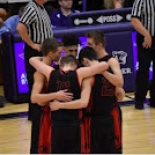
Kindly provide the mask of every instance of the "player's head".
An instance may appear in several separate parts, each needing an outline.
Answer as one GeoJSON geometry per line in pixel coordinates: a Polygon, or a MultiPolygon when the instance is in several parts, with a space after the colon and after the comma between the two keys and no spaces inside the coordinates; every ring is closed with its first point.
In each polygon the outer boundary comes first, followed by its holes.
{"type": "Polygon", "coordinates": [[[80,40],[79,39],[75,34],[71,33],[69,34],[65,34],[62,39],[62,41],[64,45],[64,50],[66,53],[66,55],[74,55],[72,56],[77,57],[78,51],[78,45],[80,44],[80,40]]]}
{"type": "Polygon", "coordinates": [[[75,70],[77,68],[78,64],[77,59],[72,55],[67,55],[63,57],[62,57],[60,61],[60,67],[62,68],[68,66],[69,66],[71,70],[75,70]]]}
{"type": "Polygon", "coordinates": [[[93,48],[88,46],[87,46],[83,48],[82,48],[79,54],[79,62],[84,66],[89,66],[89,62],[92,61],[97,61],[97,54],[93,48]]]}
{"type": "Polygon", "coordinates": [[[99,30],[94,30],[92,31],[87,33],[87,40],[88,46],[92,47],[97,52],[104,48],[105,48],[105,37],[103,32],[99,30]]]}
{"type": "Polygon", "coordinates": [[[62,42],[60,42],[55,38],[48,38],[47,40],[46,38],[42,44],[42,48],[43,56],[46,57],[47,57],[54,61],[58,61],[60,59],[62,50],[63,50],[63,46],[62,42]]]}

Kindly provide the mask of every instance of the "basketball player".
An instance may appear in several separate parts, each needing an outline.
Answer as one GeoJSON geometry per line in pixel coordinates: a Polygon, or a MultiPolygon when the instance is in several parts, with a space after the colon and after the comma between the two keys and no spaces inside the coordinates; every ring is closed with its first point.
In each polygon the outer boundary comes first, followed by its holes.
{"type": "MultiPolygon", "coordinates": [[[[88,106],[86,110],[86,116],[90,116],[89,117],[84,119],[85,123],[89,123],[89,126],[85,126],[85,130],[87,131],[85,139],[88,145],[88,150],[85,148],[88,152],[84,152],[87,153],[116,153],[116,150],[114,142],[114,124],[113,119],[111,115],[111,112],[113,108],[113,104],[116,104],[117,100],[116,96],[115,95],[115,86],[110,83],[110,82],[102,75],[106,74],[104,70],[103,74],[99,74],[95,75],[93,80],[91,79],[90,85],[94,84],[92,87],[92,100],[91,105],[88,106]],[[91,141],[88,140],[91,139],[91,141]]],[[[87,106],[88,105],[90,90],[86,89],[86,90],[82,89],[81,96],[82,97],[78,100],[72,101],[68,103],[60,103],[56,101],[50,104],[50,106],[52,110],[65,109],[74,109],[83,108],[87,106]]],[[[97,61],[97,56],[95,52],[92,48],[88,47],[84,47],[80,52],[79,57],[80,63],[81,61],[84,66],[88,66],[93,65],[94,61],[97,61]]],[[[120,80],[122,80],[121,77],[120,80]]]]}
{"type": "MultiPolygon", "coordinates": [[[[61,56],[68,55],[72,55],[77,58],[78,56],[78,47],[80,43],[80,41],[78,37],[73,33],[65,33],[67,34],[63,35],[62,40],[63,45],[64,49],[63,47],[64,54],[61,56]]],[[[58,63],[53,67],[56,69],[58,69],[59,68],[59,64],[58,63]]],[[[78,67],[80,67],[79,65],[78,67]]]]}
{"type": "MultiPolygon", "coordinates": [[[[95,31],[92,31],[87,34],[87,38],[88,46],[93,47],[97,54],[97,57],[100,62],[105,61],[109,64],[110,67],[112,72],[105,72],[103,76],[104,76],[104,78],[108,80],[112,85],[116,86],[116,91],[122,88],[123,84],[123,78],[118,61],[114,58],[109,55],[105,50],[105,37],[102,31],[98,30],[93,30],[95,31]]],[[[111,115],[112,115],[114,120],[115,138],[115,144],[117,149],[117,153],[122,153],[122,117],[121,110],[118,104],[114,104],[113,106],[113,110],[111,111],[111,115]]]]}
{"type": "MultiPolygon", "coordinates": [[[[60,70],[55,70],[55,69],[51,67],[46,65],[37,59],[35,58],[31,58],[30,61],[31,65],[32,65],[40,72],[46,76],[47,80],[49,80],[49,87],[48,91],[51,92],[55,92],[59,90],[62,90],[67,89],[68,91],[73,93],[73,100],[76,99],[80,98],[81,87],[80,89],[80,87],[83,79],[90,76],[103,71],[107,69],[108,67],[107,63],[104,62],[100,63],[96,62],[93,66],[80,68],[75,71],[77,67],[77,61],[75,57],[70,55],[63,57],[60,61],[60,70]]],[[[79,135],[83,133],[81,132],[80,134],[80,130],[82,119],[82,110],[59,110],[51,113],[52,125],[52,153],[80,153],[81,151],[81,140],[79,135]]]]}
{"type": "MultiPolygon", "coordinates": [[[[46,109],[47,110],[49,109],[47,107],[43,107],[43,105],[47,104],[48,99],[46,95],[46,94],[42,97],[44,97],[44,102],[42,102],[41,98],[38,97],[38,94],[43,92],[45,93],[47,84],[48,84],[48,82],[43,74],[38,73],[40,72],[35,72],[34,75],[34,82],[32,91],[31,95],[31,99],[32,103],[37,103],[41,106],[36,106],[35,112],[33,114],[34,119],[32,120],[31,135],[31,143],[30,152],[36,153],[37,155],[38,151],[38,141],[40,125],[40,119],[44,119],[46,117],[41,117],[43,112],[44,116],[49,113],[45,113],[46,109]]],[[[43,60],[42,61],[46,64],[50,66],[51,65],[53,61],[55,61],[59,60],[63,46],[62,47],[62,43],[58,42],[58,40],[54,38],[48,38],[50,39],[45,39],[42,45],[42,49],[44,52],[43,60]]],[[[54,93],[51,93],[49,94],[50,100],[53,99],[57,98],[59,100],[68,101],[72,99],[72,95],[62,90],[54,93]]],[[[42,125],[41,127],[41,132],[42,130],[42,125]]],[[[46,132],[44,136],[44,137],[46,136],[46,132]]],[[[44,134],[43,132],[42,134],[44,134]]],[[[48,127],[48,124],[47,125],[48,127]]]]}
{"type": "Polygon", "coordinates": [[[77,58],[78,54],[78,47],[80,43],[80,41],[78,37],[73,33],[68,33],[66,34],[62,37],[62,41],[64,45],[64,51],[66,54],[67,55],[72,55],[77,58]]]}

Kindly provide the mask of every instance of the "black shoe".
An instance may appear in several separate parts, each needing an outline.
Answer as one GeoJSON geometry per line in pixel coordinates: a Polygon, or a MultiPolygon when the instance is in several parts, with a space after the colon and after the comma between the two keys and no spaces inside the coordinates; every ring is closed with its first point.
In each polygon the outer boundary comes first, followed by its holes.
{"type": "Polygon", "coordinates": [[[140,110],[142,110],[144,107],[143,102],[135,102],[135,109],[140,110]]]}

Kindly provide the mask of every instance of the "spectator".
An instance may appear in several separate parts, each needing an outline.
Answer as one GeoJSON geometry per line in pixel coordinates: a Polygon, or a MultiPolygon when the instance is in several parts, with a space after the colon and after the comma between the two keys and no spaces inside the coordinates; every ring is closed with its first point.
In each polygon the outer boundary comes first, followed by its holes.
{"type": "Polygon", "coordinates": [[[24,7],[21,7],[19,11],[19,15],[15,15],[8,18],[2,25],[0,31],[0,38],[1,40],[1,36],[3,33],[8,31],[13,32],[17,31],[16,28],[20,18],[22,16],[24,9],[24,7]]]}
{"type": "Polygon", "coordinates": [[[73,0],[58,0],[60,6],[60,10],[59,8],[58,10],[53,12],[51,16],[51,21],[53,26],[58,27],[69,27],[71,26],[70,15],[74,14],[72,13],[77,13],[80,11],[75,10],[72,8],[73,4],[73,0]]]}
{"type": "Polygon", "coordinates": [[[7,13],[5,9],[4,8],[0,8],[0,18],[4,19],[3,20],[4,22],[7,16],[7,13]]]}
{"type": "Polygon", "coordinates": [[[4,22],[2,18],[0,16],[0,29],[1,27],[2,26],[4,22]]]}
{"type": "Polygon", "coordinates": [[[112,9],[123,8],[123,6],[124,0],[104,0],[103,5],[104,9],[112,9]]]}
{"type": "Polygon", "coordinates": [[[58,8],[59,10],[59,5],[57,0],[48,0],[44,5],[44,6],[46,10],[49,15],[49,17],[52,13],[52,12],[57,10],[58,8]]]}
{"type": "Polygon", "coordinates": [[[7,13],[5,9],[1,8],[0,9],[0,28],[3,24],[5,19],[6,19],[7,13]]]}

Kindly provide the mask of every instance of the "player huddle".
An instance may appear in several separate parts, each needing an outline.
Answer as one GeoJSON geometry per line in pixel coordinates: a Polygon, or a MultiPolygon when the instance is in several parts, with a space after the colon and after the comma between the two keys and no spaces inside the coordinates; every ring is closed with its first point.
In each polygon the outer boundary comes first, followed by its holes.
{"type": "MultiPolygon", "coordinates": [[[[38,149],[38,153],[122,153],[122,146],[121,115],[121,111],[117,102],[122,99],[124,95],[123,86],[123,78],[118,61],[105,51],[105,45],[104,34],[100,31],[96,30],[88,33],[87,38],[88,45],[80,50],[78,60],[75,58],[77,51],[72,49],[70,52],[66,52],[66,55],[60,59],[63,46],[61,42],[54,38],[47,39],[43,42],[42,47],[43,57],[34,57],[29,60],[31,65],[37,70],[34,75],[34,82],[31,94],[31,101],[43,106],[40,123],[38,149]],[[54,61],[58,62],[56,66],[50,66],[54,61]]],[[[74,49],[76,45],[70,45],[65,48],[70,46],[74,49]]]]}

